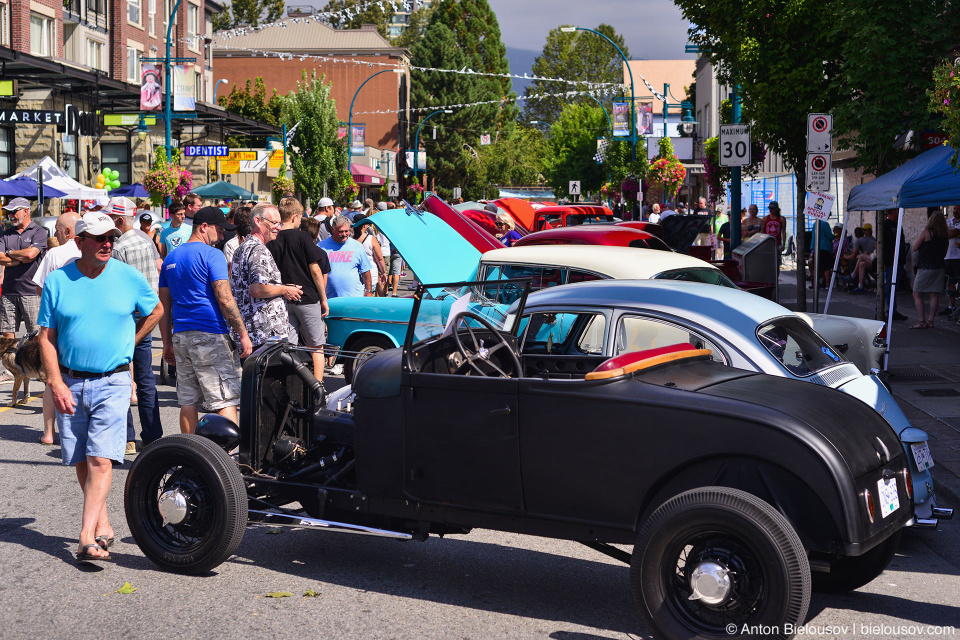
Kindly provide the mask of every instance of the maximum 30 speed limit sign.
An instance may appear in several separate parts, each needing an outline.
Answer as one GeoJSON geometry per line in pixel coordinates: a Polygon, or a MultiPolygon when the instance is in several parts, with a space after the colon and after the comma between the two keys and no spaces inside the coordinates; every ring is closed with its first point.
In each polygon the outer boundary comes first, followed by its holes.
{"type": "Polygon", "coordinates": [[[719,147],[720,155],[720,165],[727,167],[746,166],[751,164],[751,134],[750,125],[742,124],[720,125],[719,147]]]}

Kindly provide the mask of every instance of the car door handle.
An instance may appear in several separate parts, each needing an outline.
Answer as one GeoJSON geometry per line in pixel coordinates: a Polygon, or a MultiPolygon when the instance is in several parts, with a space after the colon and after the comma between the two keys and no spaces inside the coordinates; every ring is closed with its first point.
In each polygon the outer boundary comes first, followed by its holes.
{"type": "Polygon", "coordinates": [[[511,414],[511,409],[509,405],[502,408],[490,411],[490,416],[505,416],[511,414]]]}

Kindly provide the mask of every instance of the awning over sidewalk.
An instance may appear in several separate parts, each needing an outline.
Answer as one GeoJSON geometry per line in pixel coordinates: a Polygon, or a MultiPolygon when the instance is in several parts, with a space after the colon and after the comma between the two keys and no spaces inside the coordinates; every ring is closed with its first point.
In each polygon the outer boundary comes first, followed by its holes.
{"type": "Polygon", "coordinates": [[[354,180],[358,185],[377,186],[385,184],[385,179],[375,169],[361,164],[351,163],[351,173],[354,180]]]}
{"type": "Polygon", "coordinates": [[[933,207],[960,204],[960,173],[952,166],[951,160],[955,151],[951,146],[939,146],[914,158],[895,169],[851,190],[846,207],[847,211],[880,211],[888,209],[933,207]]]}

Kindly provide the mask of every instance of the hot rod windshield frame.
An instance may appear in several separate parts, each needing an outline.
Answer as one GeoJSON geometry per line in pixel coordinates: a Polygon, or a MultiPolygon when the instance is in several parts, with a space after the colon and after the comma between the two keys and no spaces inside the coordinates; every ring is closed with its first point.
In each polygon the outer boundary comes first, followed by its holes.
{"type": "Polygon", "coordinates": [[[422,342],[435,339],[443,333],[451,310],[463,297],[469,294],[470,298],[464,310],[473,312],[484,317],[497,329],[516,336],[517,332],[516,322],[509,326],[507,310],[514,304],[522,311],[531,288],[531,281],[527,278],[517,279],[491,280],[465,282],[420,284],[413,296],[414,303],[404,343],[404,349],[407,353],[413,346],[422,342]],[[501,291],[508,287],[512,293],[511,304],[503,304],[501,291]],[[442,290],[442,294],[437,298],[431,298],[428,294],[428,290],[442,290]],[[514,299],[516,292],[520,294],[514,299]]]}

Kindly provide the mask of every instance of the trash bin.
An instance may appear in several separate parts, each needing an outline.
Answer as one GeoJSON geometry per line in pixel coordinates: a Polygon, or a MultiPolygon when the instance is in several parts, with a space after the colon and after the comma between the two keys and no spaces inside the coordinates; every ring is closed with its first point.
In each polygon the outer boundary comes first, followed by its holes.
{"type": "MultiPolygon", "coordinates": [[[[779,270],[776,237],[759,233],[746,240],[732,252],[732,259],[737,262],[743,281],[754,283],[768,283],[776,288],[779,270]]],[[[778,291],[775,298],[778,302],[778,291]]]]}

